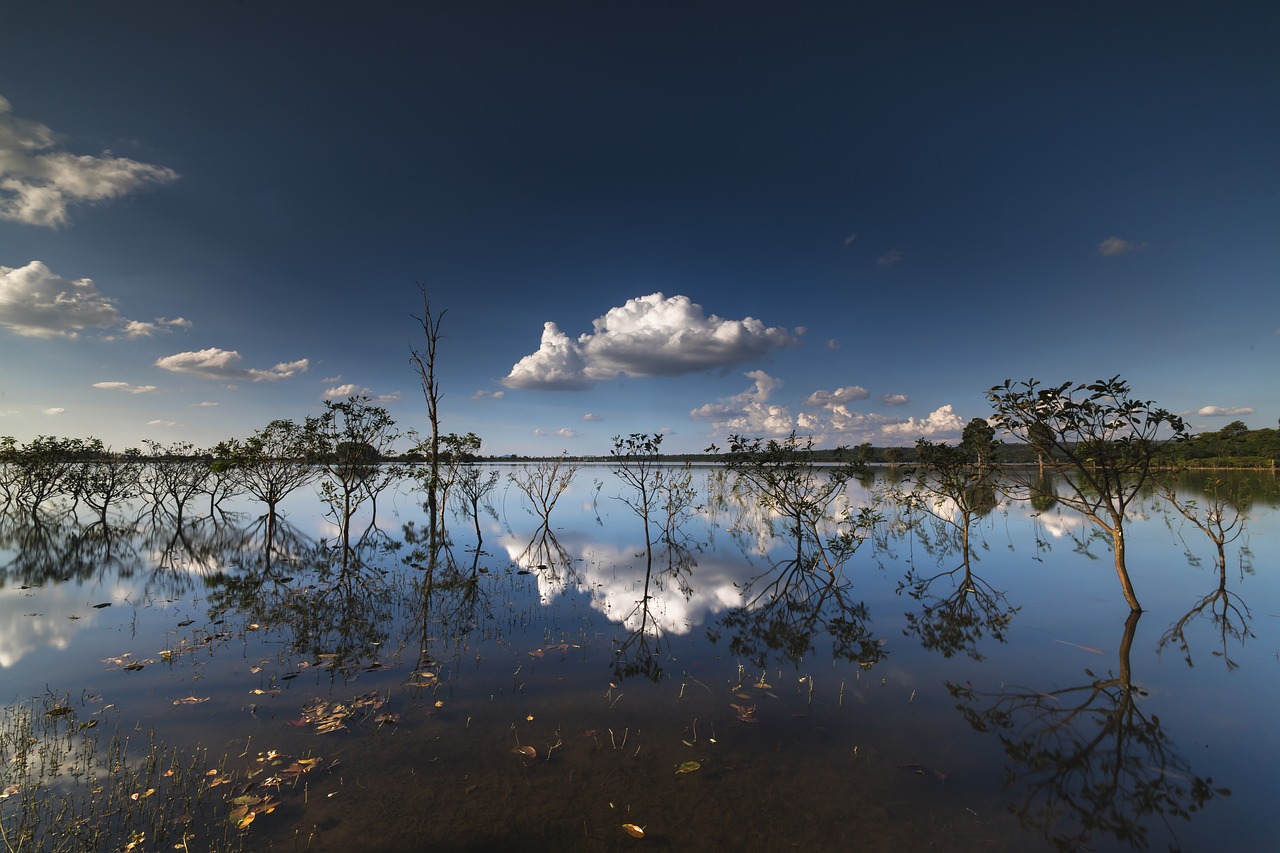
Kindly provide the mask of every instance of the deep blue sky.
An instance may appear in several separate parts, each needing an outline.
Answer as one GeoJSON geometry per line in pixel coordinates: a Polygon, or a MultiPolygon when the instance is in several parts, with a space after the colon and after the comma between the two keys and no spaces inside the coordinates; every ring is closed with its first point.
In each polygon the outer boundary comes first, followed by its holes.
{"type": "Polygon", "coordinates": [[[321,410],[323,398],[365,389],[407,427],[425,428],[425,407],[408,359],[423,281],[444,320],[439,362],[445,431],[477,431],[490,453],[606,452],[613,434],[666,431],[669,450],[698,450],[728,435],[814,434],[821,443],[912,444],[918,437],[953,438],[966,420],[990,413],[983,392],[1007,378],[1064,382],[1123,374],[1136,391],[1209,430],[1238,418],[1255,427],[1277,424],[1280,354],[1280,6],[1264,3],[560,3],[42,2],[8,3],[0,18],[0,435],[95,435],[120,448],[148,438],[204,444],[321,410]]]}

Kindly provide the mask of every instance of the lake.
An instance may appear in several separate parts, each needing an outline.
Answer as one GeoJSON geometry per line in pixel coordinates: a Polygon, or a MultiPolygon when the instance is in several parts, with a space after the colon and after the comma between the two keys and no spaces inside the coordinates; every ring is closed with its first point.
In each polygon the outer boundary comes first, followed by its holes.
{"type": "MultiPolygon", "coordinates": [[[[1280,755],[1273,727],[1280,691],[1280,489],[1272,472],[1184,475],[1177,494],[1205,506],[1205,484],[1221,476],[1240,498],[1242,533],[1224,546],[1225,572],[1208,537],[1158,495],[1143,496],[1128,517],[1128,565],[1145,612],[1132,616],[1121,594],[1108,544],[1047,492],[1033,503],[1004,498],[975,524],[970,576],[948,531],[889,507],[831,584],[825,571],[787,571],[796,546],[775,514],[748,497],[726,492],[719,468],[692,467],[687,512],[652,524],[650,551],[630,487],[604,466],[583,465],[543,525],[506,465],[475,519],[455,501],[445,511],[447,543],[432,555],[421,498],[403,483],[358,515],[346,567],[333,547],[339,533],[311,488],[285,500],[281,524],[268,532],[260,505],[237,498],[215,514],[193,503],[181,525],[164,513],[116,511],[105,528],[88,515],[8,513],[0,523],[0,663],[5,838],[36,837],[54,849],[213,849],[350,850],[624,849],[1271,850],[1280,834],[1270,774],[1280,755]]],[[[849,506],[867,505],[897,478],[885,468],[846,489],[849,506]]]]}

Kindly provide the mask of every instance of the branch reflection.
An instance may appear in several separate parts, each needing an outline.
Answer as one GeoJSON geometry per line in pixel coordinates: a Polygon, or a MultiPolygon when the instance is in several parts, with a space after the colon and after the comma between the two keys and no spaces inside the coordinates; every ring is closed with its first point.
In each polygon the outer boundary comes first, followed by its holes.
{"type": "Polygon", "coordinates": [[[1008,759],[1006,785],[1023,791],[1019,803],[1010,807],[1025,827],[1039,832],[1060,850],[1090,849],[1095,836],[1108,836],[1141,850],[1150,846],[1149,823],[1154,815],[1168,827],[1171,816],[1188,819],[1216,796],[1230,796],[1227,789],[1213,787],[1211,778],[1196,776],[1165,731],[1159,718],[1140,709],[1147,692],[1133,683],[1129,656],[1140,614],[1133,611],[1126,621],[1118,656],[1119,675],[1096,676],[1086,670],[1089,680],[1077,686],[1042,691],[1032,689],[983,692],[970,685],[946,684],[961,711],[975,730],[997,734],[1008,759]]]}

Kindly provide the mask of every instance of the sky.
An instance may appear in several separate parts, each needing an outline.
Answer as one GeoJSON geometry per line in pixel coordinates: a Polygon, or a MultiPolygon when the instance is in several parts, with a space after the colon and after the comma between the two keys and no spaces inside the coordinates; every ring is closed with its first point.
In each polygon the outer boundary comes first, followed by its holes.
{"type": "Polygon", "coordinates": [[[819,446],[955,440],[968,419],[992,413],[985,392],[1008,379],[1060,384],[1122,375],[1137,396],[1184,415],[1195,432],[1237,421],[1274,428],[1280,411],[1280,4],[1262,3],[649,2],[79,2],[14,0],[0,11],[0,435],[98,437],[113,448],[243,438],[277,418],[301,419],[355,393],[387,408],[402,430],[430,428],[409,350],[422,347],[423,290],[440,319],[441,430],[478,433],[491,454],[607,454],[615,435],[661,433],[668,452],[696,452],[729,437],[813,436],[819,446]]]}

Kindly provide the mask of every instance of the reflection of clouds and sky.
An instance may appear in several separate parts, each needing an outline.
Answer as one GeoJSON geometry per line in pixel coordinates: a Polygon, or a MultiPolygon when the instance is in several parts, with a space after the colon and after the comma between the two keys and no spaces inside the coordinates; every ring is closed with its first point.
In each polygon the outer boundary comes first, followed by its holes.
{"type": "MultiPolygon", "coordinates": [[[[535,558],[519,559],[529,542],[529,536],[508,534],[499,540],[512,561],[530,570],[537,579],[539,595],[544,604],[573,593],[588,596],[593,610],[631,630],[639,630],[642,620],[637,608],[643,596],[646,569],[643,542],[622,545],[576,531],[557,535],[557,542],[570,559],[570,571],[558,566],[539,570],[535,558]]],[[[684,586],[683,579],[669,575],[666,551],[655,551],[650,589],[649,617],[661,632],[679,635],[706,624],[717,614],[742,603],[740,585],[750,578],[751,570],[745,563],[705,554],[695,555],[692,588],[684,586]]]]}
{"type": "Polygon", "coordinates": [[[96,627],[107,619],[92,605],[107,602],[120,603],[136,590],[115,582],[111,587],[87,587],[76,584],[55,584],[27,590],[8,588],[0,591],[0,668],[9,669],[35,651],[42,649],[66,650],[70,648],[78,635],[96,627]]]}

